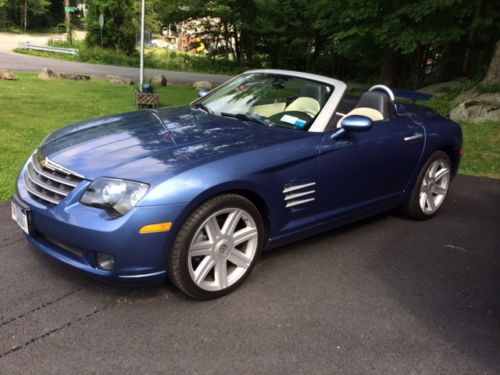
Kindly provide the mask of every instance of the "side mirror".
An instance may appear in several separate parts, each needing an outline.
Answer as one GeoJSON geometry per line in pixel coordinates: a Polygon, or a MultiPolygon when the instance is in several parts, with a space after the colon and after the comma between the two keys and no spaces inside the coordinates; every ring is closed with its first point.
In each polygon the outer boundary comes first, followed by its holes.
{"type": "Polygon", "coordinates": [[[202,90],[198,91],[198,97],[200,98],[205,96],[211,91],[208,89],[200,89],[202,90]]]}
{"type": "Polygon", "coordinates": [[[342,129],[346,131],[358,132],[362,132],[370,130],[373,126],[373,123],[371,119],[365,116],[357,115],[351,115],[346,117],[342,120],[341,125],[342,129]]]}

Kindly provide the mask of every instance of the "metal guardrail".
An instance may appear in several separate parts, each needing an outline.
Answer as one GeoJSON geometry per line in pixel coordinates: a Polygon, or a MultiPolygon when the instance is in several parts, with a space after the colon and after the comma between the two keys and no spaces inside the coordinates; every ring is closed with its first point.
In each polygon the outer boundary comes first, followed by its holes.
{"type": "Polygon", "coordinates": [[[38,50],[52,52],[67,54],[75,56],[79,54],[79,50],[74,48],[66,48],[58,47],[33,45],[28,40],[27,42],[19,42],[19,48],[28,49],[38,50]]]}

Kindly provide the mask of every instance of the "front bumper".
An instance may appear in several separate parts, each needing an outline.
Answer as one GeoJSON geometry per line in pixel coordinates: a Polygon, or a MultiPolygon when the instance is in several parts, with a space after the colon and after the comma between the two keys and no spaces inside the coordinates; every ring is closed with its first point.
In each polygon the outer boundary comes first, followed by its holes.
{"type": "Polygon", "coordinates": [[[17,193],[13,198],[19,205],[28,209],[30,231],[26,238],[37,249],[55,259],[98,279],[116,284],[148,285],[162,282],[165,278],[168,253],[176,228],[176,222],[185,207],[185,204],[136,207],[122,217],[112,218],[104,210],[80,204],[78,201],[90,182],[84,181],[78,186],[58,205],[45,204],[32,197],[24,187],[22,171],[17,184],[17,193]],[[175,225],[167,232],[140,234],[139,231],[144,225],[171,221],[175,225]],[[115,260],[113,270],[109,271],[98,268],[96,258],[98,252],[112,255],[115,260]]]}

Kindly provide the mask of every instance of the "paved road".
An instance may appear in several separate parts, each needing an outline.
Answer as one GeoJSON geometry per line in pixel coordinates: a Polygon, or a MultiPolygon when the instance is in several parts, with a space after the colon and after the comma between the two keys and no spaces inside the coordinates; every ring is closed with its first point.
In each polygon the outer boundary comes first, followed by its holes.
{"type": "MultiPolygon", "coordinates": [[[[63,72],[70,74],[85,74],[97,76],[104,76],[109,74],[122,76],[131,78],[137,81],[139,80],[139,68],[133,68],[104,65],[81,63],[18,54],[11,51],[18,46],[19,41],[24,41],[29,40],[34,44],[38,43],[45,44],[48,36],[44,35],[35,36],[29,35],[21,35],[6,33],[0,33],[0,69],[3,68],[19,71],[39,71],[46,67],[50,68],[59,73],[63,72]]],[[[164,74],[169,82],[176,83],[191,83],[196,81],[205,80],[215,83],[220,83],[225,82],[231,76],[202,73],[192,73],[169,71],[154,69],[145,69],[145,77],[151,77],[158,74],[164,74]]]]}
{"type": "Polygon", "coordinates": [[[48,259],[28,246],[9,216],[8,205],[0,205],[0,374],[140,373],[237,374],[496,374],[500,373],[500,181],[460,176],[456,179],[447,203],[438,217],[428,222],[416,222],[391,214],[383,215],[266,253],[245,285],[230,296],[210,302],[194,302],[185,298],[168,284],[155,288],[131,289],[109,286],[92,280],[48,259]]]}

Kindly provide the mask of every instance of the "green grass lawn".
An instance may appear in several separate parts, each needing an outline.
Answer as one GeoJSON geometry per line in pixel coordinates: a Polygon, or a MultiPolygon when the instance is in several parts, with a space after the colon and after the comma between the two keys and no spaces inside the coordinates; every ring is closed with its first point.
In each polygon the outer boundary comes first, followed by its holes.
{"type": "MultiPolygon", "coordinates": [[[[36,74],[26,73],[17,73],[19,81],[0,81],[0,202],[8,199],[14,191],[15,180],[20,169],[27,158],[45,136],[56,129],[77,121],[122,112],[135,110],[134,95],[135,87],[131,86],[110,84],[99,78],[94,78],[89,81],[73,81],[63,80],[45,81],[38,79],[36,74]]],[[[181,85],[172,85],[154,90],[160,94],[160,105],[165,106],[173,106],[187,103],[195,99],[197,91],[189,86],[181,85]]]]}
{"type": "Polygon", "coordinates": [[[460,168],[459,173],[469,175],[483,176],[500,179],[500,123],[489,122],[478,124],[462,124],[464,140],[464,154],[460,168]]]}
{"type": "MultiPolygon", "coordinates": [[[[45,81],[39,80],[36,74],[28,73],[18,73],[19,81],[0,81],[0,202],[8,199],[14,191],[15,180],[20,169],[27,158],[45,136],[54,130],[73,122],[110,114],[135,110],[134,97],[135,87],[110,84],[99,78],[78,82],[65,80],[45,81]]],[[[486,123],[482,124],[463,124],[465,154],[461,164],[460,173],[466,174],[500,178],[500,123],[486,123]]],[[[160,94],[161,106],[173,106],[187,103],[195,99],[197,91],[189,86],[172,85],[155,90],[160,94]]]]}

